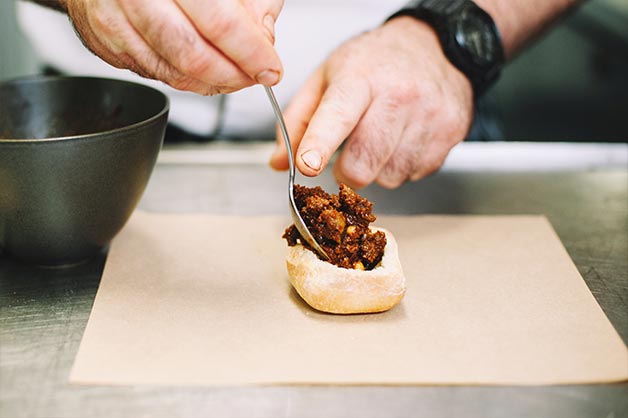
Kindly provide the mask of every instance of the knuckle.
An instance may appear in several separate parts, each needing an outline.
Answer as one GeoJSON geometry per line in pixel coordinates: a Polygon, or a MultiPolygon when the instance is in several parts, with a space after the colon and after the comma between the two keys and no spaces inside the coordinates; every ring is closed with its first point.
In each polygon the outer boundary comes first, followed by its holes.
{"type": "Polygon", "coordinates": [[[192,87],[194,83],[194,80],[186,76],[173,76],[168,79],[167,83],[172,87],[178,90],[188,91],[192,90],[192,87]]]}
{"type": "Polygon", "coordinates": [[[374,156],[375,150],[373,144],[367,138],[356,133],[355,133],[349,137],[346,147],[346,151],[354,161],[360,161],[361,165],[371,169],[375,165],[374,156]]]}
{"type": "Polygon", "coordinates": [[[449,108],[446,104],[441,96],[436,95],[424,98],[422,102],[424,115],[425,119],[429,121],[434,121],[442,118],[442,115],[449,112],[449,108]]]}
{"type": "Polygon", "coordinates": [[[334,95],[334,97],[325,99],[320,103],[318,111],[323,114],[327,120],[333,120],[340,130],[344,132],[351,132],[353,129],[357,121],[352,118],[349,110],[347,104],[351,103],[348,99],[344,97],[344,92],[340,95],[334,95]]]}
{"type": "Polygon", "coordinates": [[[111,64],[118,68],[122,69],[127,68],[132,70],[138,72],[134,70],[138,67],[134,59],[127,53],[123,52],[115,54],[114,62],[111,62],[111,64]]]}
{"type": "Polygon", "coordinates": [[[334,97],[335,101],[343,103],[349,102],[351,98],[354,93],[350,86],[356,85],[355,84],[354,80],[351,80],[344,75],[336,79],[334,83],[329,86],[329,96],[334,97]]]}
{"type": "Polygon", "coordinates": [[[459,106],[454,110],[450,116],[450,120],[452,125],[455,129],[454,135],[452,137],[454,144],[459,142],[463,140],[466,136],[471,126],[472,121],[473,117],[470,111],[463,106],[459,106]]]}
{"type": "Polygon", "coordinates": [[[432,81],[427,81],[420,83],[417,87],[419,93],[423,99],[434,100],[443,97],[445,92],[443,91],[443,87],[441,83],[437,81],[431,80],[432,81]]]}
{"type": "MultiPolygon", "coordinates": [[[[441,167],[445,160],[445,156],[441,157],[433,157],[422,160],[421,164],[416,172],[417,179],[427,177],[436,173],[441,167]]],[[[414,174],[412,177],[413,181],[415,178],[414,174]]]]}
{"type": "Polygon", "coordinates": [[[434,119],[439,121],[439,126],[436,127],[439,133],[439,138],[442,139],[443,143],[451,147],[464,139],[470,127],[470,120],[462,108],[452,105],[447,106],[443,106],[438,118],[434,119]]]}
{"type": "Polygon", "coordinates": [[[447,108],[443,92],[439,84],[431,82],[425,82],[415,87],[414,93],[415,95],[414,100],[419,103],[419,104],[423,117],[429,120],[436,118],[447,108]]]}
{"type": "Polygon", "coordinates": [[[374,175],[381,167],[388,156],[386,148],[378,142],[387,140],[382,131],[380,134],[372,134],[372,131],[365,132],[365,126],[361,126],[360,129],[352,134],[346,144],[344,152],[347,154],[346,157],[350,158],[353,163],[352,169],[362,174],[363,177],[368,178],[369,182],[373,180],[374,175]]]}
{"type": "Polygon", "coordinates": [[[433,160],[426,164],[424,169],[423,172],[424,176],[428,176],[433,174],[437,172],[440,168],[442,164],[442,162],[433,160]]]}
{"type": "Polygon", "coordinates": [[[153,69],[154,67],[154,78],[165,82],[172,87],[178,90],[188,91],[192,90],[196,82],[194,79],[180,72],[174,68],[168,63],[162,59],[158,58],[153,58],[154,62],[153,69]]]}
{"type": "Polygon", "coordinates": [[[130,70],[134,72],[140,76],[145,78],[154,79],[155,77],[146,70],[136,63],[133,63],[129,68],[130,70]]]}
{"type": "Polygon", "coordinates": [[[344,182],[348,183],[352,187],[357,188],[361,188],[365,187],[370,184],[373,180],[373,175],[369,172],[365,170],[361,169],[357,169],[354,164],[342,164],[340,168],[340,176],[344,182]]]}
{"type": "Polygon", "coordinates": [[[379,137],[371,138],[360,136],[354,133],[347,142],[344,151],[343,161],[351,162],[351,164],[346,163],[344,169],[344,174],[355,182],[365,186],[371,183],[384,162],[383,159],[387,157],[382,155],[382,151],[373,139],[379,140],[379,137]]]}
{"type": "Polygon", "coordinates": [[[355,122],[350,116],[343,106],[339,103],[335,102],[328,102],[321,105],[322,109],[326,113],[330,114],[330,120],[335,120],[343,132],[350,131],[353,126],[355,122]]]}
{"type": "Polygon", "coordinates": [[[392,87],[390,92],[387,96],[385,100],[385,107],[390,113],[394,114],[399,111],[399,110],[415,103],[420,99],[421,95],[417,89],[413,88],[407,88],[407,86],[400,85],[392,87]]]}
{"type": "Polygon", "coordinates": [[[360,126],[364,126],[368,125],[367,129],[371,137],[375,138],[379,141],[383,141],[392,139],[392,132],[396,126],[400,125],[402,117],[406,112],[401,110],[409,104],[402,104],[393,96],[377,100],[372,104],[367,114],[361,119],[360,126]]]}
{"type": "Polygon", "coordinates": [[[222,94],[226,94],[231,93],[238,90],[234,88],[229,86],[221,85],[208,85],[205,89],[201,94],[205,95],[206,96],[212,96],[222,94]]]}
{"type": "Polygon", "coordinates": [[[383,178],[378,177],[376,181],[377,184],[384,188],[389,189],[395,189],[401,186],[405,181],[406,180],[386,177],[381,177],[383,178]]]}
{"type": "Polygon", "coordinates": [[[406,158],[391,158],[379,174],[376,180],[379,185],[385,188],[391,189],[396,188],[403,184],[408,177],[410,171],[409,167],[411,164],[410,160],[406,158]]]}

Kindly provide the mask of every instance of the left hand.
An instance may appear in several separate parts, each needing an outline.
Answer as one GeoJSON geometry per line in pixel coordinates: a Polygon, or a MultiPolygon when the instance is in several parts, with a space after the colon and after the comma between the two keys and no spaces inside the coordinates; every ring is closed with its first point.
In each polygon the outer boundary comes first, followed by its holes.
{"type": "Polygon", "coordinates": [[[283,5],[283,0],[59,0],[58,7],[67,11],[76,30],[84,44],[96,55],[116,68],[129,69],[144,77],[159,80],[176,89],[207,95],[233,92],[257,83],[269,86],[278,83],[282,74],[282,65],[274,46],[274,24],[283,5]]]}
{"type": "MultiPolygon", "coordinates": [[[[450,63],[444,55],[435,32],[427,24],[408,17],[401,17],[390,21],[377,29],[359,36],[341,45],[308,80],[293,99],[284,114],[294,150],[298,169],[306,176],[316,176],[324,169],[335,151],[346,139],[346,143],[334,167],[334,174],[337,180],[357,189],[374,182],[388,188],[396,188],[408,180],[417,180],[438,170],[452,147],[464,139],[470,127],[473,113],[473,93],[469,80],[450,63]]],[[[278,133],[278,147],[271,160],[271,166],[276,169],[288,169],[286,149],[278,133]]]]}

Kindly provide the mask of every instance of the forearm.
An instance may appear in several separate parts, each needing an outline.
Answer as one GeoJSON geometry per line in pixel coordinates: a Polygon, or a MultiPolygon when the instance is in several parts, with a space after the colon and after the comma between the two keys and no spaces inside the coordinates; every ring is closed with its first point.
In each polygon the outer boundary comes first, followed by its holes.
{"type": "Polygon", "coordinates": [[[28,0],[30,1],[47,7],[55,10],[63,12],[67,12],[67,9],[66,4],[67,0],[28,0]]]}
{"type": "Polygon", "coordinates": [[[582,0],[473,0],[477,4],[490,14],[496,23],[501,35],[505,53],[507,59],[513,57],[530,41],[542,32],[569,9],[582,2],[582,0]]]}

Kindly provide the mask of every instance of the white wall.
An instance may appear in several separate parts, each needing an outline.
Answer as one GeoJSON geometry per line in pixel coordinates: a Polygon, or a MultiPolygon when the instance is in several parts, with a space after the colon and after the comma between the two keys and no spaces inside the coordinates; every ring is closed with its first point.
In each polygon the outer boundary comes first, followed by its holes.
{"type": "Polygon", "coordinates": [[[8,79],[20,76],[35,74],[38,70],[37,62],[33,52],[28,43],[22,35],[18,28],[14,12],[15,2],[20,0],[0,0],[0,80],[8,79]]]}

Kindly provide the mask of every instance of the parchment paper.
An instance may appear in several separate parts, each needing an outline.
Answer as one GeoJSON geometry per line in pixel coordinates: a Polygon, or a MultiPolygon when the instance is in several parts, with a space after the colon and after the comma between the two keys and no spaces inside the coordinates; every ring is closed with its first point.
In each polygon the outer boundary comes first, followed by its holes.
{"type": "Polygon", "coordinates": [[[200,215],[147,214],[137,212],[112,245],[95,303],[70,378],[73,383],[187,385],[313,384],[541,384],[621,381],[628,379],[628,354],[625,346],[601,310],[546,219],[539,216],[449,216],[379,217],[377,224],[392,230],[398,241],[408,289],[402,304],[383,314],[338,316],[317,312],[305,305],[289,284],[285,266],[286,243],[279,237],[289,222],[287,217],[235,217],[200,215]]]}

